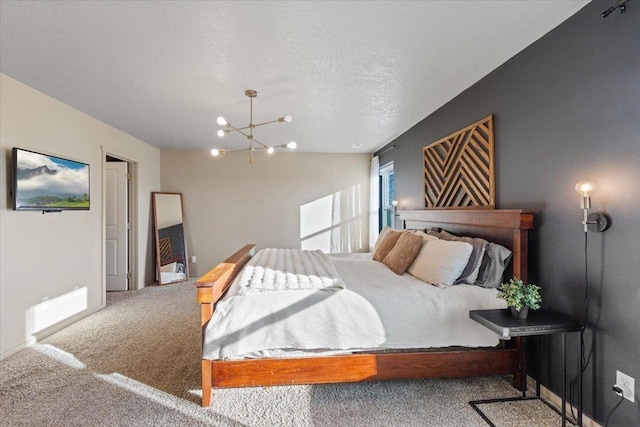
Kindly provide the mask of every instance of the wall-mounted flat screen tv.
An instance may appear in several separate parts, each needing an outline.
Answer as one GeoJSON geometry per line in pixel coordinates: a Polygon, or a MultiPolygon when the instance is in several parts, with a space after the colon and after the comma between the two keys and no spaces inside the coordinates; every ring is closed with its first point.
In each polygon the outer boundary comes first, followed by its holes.
{"type": "Polygon", "coordinates": [[[90,191],[89,164],[13,147],[13,201],[15,210],[37,210],[48,211],[71,210],[90,210],[90,191]]]}

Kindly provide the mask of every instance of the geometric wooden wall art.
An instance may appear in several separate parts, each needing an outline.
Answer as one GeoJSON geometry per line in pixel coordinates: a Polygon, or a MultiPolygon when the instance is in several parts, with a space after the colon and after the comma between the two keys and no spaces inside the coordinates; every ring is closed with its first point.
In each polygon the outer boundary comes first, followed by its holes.
{"type": "Polygon", "coordinates": [[[161,262],[169,260],[173,258],[172,249],[170,238],[164,238],[159,240],[159,253],[161,262]]]}
{"type": "Polygon", "coordinates": [[[494,141],[493,115],[489,116],[427,146],[423,150],[423,162],[425,207],[430,209],[437,208],[495,208],[494,141]]]}

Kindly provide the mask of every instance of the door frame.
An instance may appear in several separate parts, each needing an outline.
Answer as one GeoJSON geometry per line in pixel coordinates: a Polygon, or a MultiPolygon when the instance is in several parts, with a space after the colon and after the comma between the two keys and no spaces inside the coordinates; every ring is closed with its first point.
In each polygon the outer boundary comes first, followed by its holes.
{"type": "Polygon", "coordinates": [[[139,214],[138,211],[138,177],[137,170],[138,162],[125,154],[104,146],[102,146],[102,204],[101,221],[102,249],[101,272],[102,296],[102,305],[106,306],[106,162],[107,156],[113,157],[128,163],[129,178],[127,183],[128,189],[128,214],[129,226],[127,239],[128,243],[128,269],[131,276],[128,282],[128,290],[136,290],[140,289],[138,279],[139,275],[138,266],[138,235],[137,231],[139,214]]]}
{"type": "Polygon", "coordinates": [[[392,211],[392,216],[391,227],[395,228],[396,223],[395,208],[394,206],[385,204],[385,199],[389,196],[388,192],[389,188],[388,181],[389,183],[389,175],[394,174],[394,195],[393,199],[395,199],[395,181],[394,162],[390,161],[379,168],[379,213],[378,224],[379,230],[382,230],[384,221],[385,211],[392,211]]]}

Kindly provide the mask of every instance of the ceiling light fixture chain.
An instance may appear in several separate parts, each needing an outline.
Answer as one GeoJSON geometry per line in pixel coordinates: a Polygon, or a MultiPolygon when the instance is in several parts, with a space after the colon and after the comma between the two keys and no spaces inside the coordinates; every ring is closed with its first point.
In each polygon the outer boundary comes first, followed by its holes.
{"type": "Polygon", "coordinates": [[[236,149],[230,150],[213,148],[210,153],[215,156],[229,152],[240,151],[249,151],[250,155],[249,161],[253,165],[253,154],[255,150],[260,150],[265,149],[269,154],[273,153],[275,148],[282,148],[295,149],[298,145],[293,141],[288,143],[275,146],[268,146],[255,139],[253,133],[254,128],[272,123],[287,122],[292,122],[292,115],[287,115],[277,119],[256,124],[253,123],[253,98],[257,97],[257,91],[252,89],[246,89],[245,94],[250,100],[249,123],[247,126],[238,128],[234,127],[221,116],[217,118],[217,122],[220,126],[224,126],[226,129],[220,129],[217,133],[220,138],[232,132],[237,132],[245,136],[249,141],[249,147],[244,149],[236,149]],[[254,143],[259,145],[255,147],[254,143]]]}

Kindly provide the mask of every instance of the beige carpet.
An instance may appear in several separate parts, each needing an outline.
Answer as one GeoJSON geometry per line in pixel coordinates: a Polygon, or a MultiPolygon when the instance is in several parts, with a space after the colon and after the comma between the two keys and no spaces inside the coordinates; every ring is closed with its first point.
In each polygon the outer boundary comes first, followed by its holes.
{"type": "MultiPolygon", "coordinates": [[[[471,400],[513,396],[518,394],[504,377],[379,382],[352,384],[247,388],[215,390],[213,407],[200,408],[200,341],[199,308],[195,301],[195,290],[189,282],[129,292],[109,293],[107,307],[40,342],[0,362],[0,425],[5,426],[366,426],[482,426],[487,425],[467,402],[471,400]]],[[[498,426],[560,426],[560,417],[549,408],[534,401],[517,405],[493,405],[490,417],[498,426]]]]}

